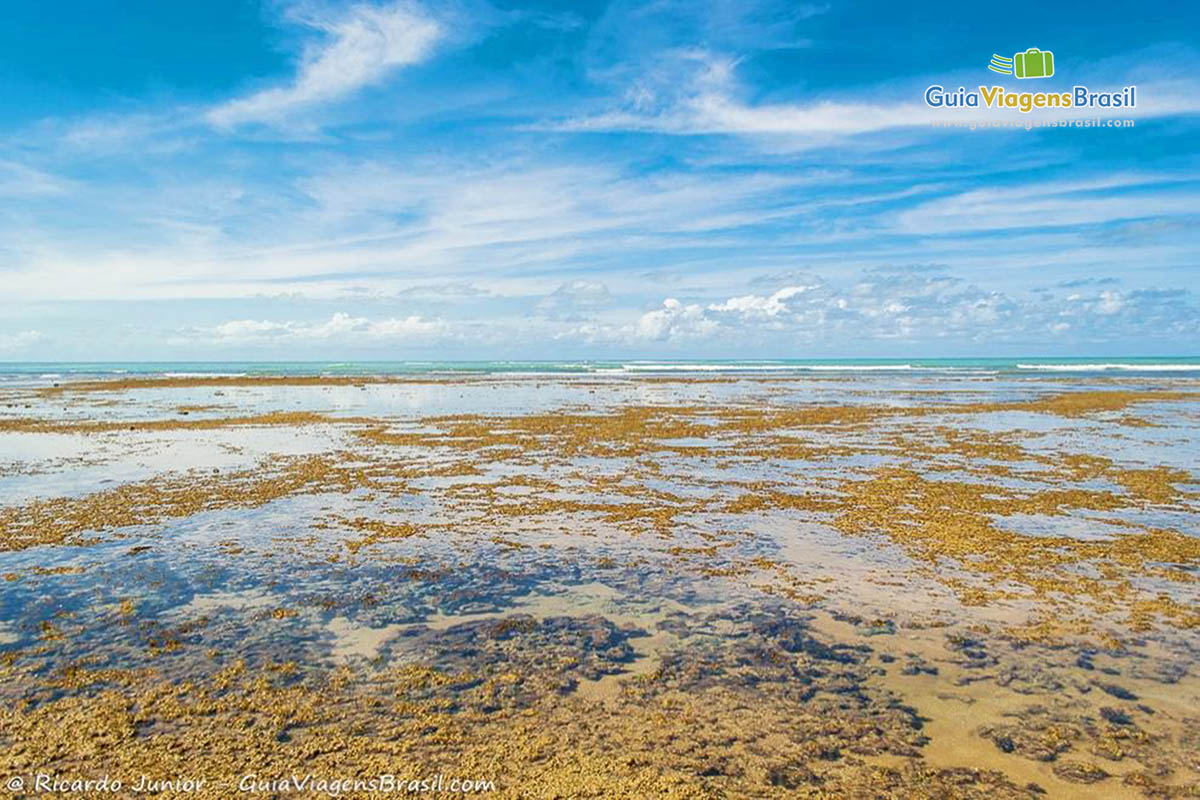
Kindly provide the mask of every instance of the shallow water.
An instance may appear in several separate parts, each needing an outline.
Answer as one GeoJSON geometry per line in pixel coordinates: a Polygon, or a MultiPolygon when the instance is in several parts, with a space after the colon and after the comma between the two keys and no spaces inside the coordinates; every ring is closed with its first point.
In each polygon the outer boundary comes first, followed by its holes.
{"type": "Polygon", "coordinates": [[[998,797],[1182,796],[1200,775],[1197,615],[1199,381],[1185,377],[1045,377],[865,374],[826,376],[489,376],[350,386],[163,385],[78,392],[0,389],[0,524],[0,651],[6,655],[3,699],[16,714],[0,726],[0,739],[47,734],[52,717],[95,719],[85,736],[40,754],[10,748],[6,768],[169,767],[180,749],[217,781],[243,767],[369,770],[368,733],[410,720],[414,728],[385,748],[394,757],[473,769],[488,765],[505,796],[581,795],[605,776],[628,794],[751,797],[880,791],[998,797]],[[544,747],[587,761],[584,771],[546,765],[544,747]],[[203,714],[163,704],[167,693],[211,704],[203,714]],[[315,741],[336,733],[346,748],[312,756],[315,741]],[[110,704],[122,696],[141,709],[132,723],[110,704]],[[239,730],[267,726],[247,745],[239,730]]]}

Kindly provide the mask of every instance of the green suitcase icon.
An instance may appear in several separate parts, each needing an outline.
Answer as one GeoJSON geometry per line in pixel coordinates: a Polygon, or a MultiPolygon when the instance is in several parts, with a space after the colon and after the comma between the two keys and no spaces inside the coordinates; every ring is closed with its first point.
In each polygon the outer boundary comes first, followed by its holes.
{"type": "Polygon", "coordinates": [[[1054,73],[1054,60],[1052,51],[1041,51],[1037,48],[1030,48],[1023,53],[1015,53],[1014,58],[1014,74],[1019,79],[1051,77],[1054,73]]]}

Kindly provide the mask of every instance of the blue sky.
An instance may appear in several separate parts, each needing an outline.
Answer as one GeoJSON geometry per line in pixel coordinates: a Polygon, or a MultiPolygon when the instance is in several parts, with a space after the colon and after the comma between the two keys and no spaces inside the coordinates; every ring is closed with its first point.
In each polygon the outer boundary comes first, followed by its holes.
{"type": "Polygon", "coordinates": [[[85,2],[13,5],[0,29],[0,353],[0,360],[937,356],[1197,354],[1200,350],[1200,41],[1200,8],[1188,3],[1092,4],[996,4],[861,2],[364,3],[252,2],[163,3],[147,0],[114,6],[85,2]],[[933,82],[951,88],[998,84],[1011,91],[1115,90],[1137,85],[1137,108],[1034,112],[1031,119],[1131,119],[1132,127],[968,129],[932,122],[1024,120],[1015,110],[931,110],[922,97],[933,82]],[[1031,47],[1054,51],[1056,76],[1025,81],[988,72],[988,60],[1031,47]]]}

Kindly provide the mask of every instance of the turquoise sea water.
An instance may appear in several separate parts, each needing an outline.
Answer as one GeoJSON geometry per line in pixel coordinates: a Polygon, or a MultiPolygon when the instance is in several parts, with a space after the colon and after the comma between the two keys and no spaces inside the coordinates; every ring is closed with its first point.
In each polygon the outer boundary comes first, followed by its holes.
{"type": "Polygon", "coordinates": [[[1072,373],[1096,374],[1149,373],[1200,376],[1200,357],[1093,358],[818,359],[731,360],[657,360],[471,361],[364,361],[330,362],[307,361],[201,362],[22,362],[0,363],[0,379],[143,375],[341,375],[508,374],[618,374],[708,372],[754,373],[769,372],[964,372],[1005,374],[1072,373]]]}

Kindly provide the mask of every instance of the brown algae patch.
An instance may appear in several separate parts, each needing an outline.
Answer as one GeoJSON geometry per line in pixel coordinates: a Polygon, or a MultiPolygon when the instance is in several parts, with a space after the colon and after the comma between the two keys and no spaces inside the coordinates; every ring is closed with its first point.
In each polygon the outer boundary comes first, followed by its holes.
{"type": "MultiPolygon", "coordinates": [[[[1193,392],[1158,390],[1085,390],[1054,395],[1037,400],[989,406],[977,406],[976,409],[995,410],[1021,410],[1047,413],[1065,417],[1081,417],[1094,414],[1122,412],[1139,403],[1148,402],[1183,401],[1196,402],[1197,394],[1193,392]]],[[[1128,424],[1130,418],[1121,418],[1121,424],[1128,424]]]]}
{"type": "MultiPolygon", "coordinates": [[[[1103,511],[1187,502],[1194,494],[1177,488],[1191,479],[1186,471],[1161,467],[1127,468],[1099,456],[1033,456],[1010,438],[937,424],[924,435],[909,422],[900,435],[872,436],[870,427],[882,416],[918,416],[935,409],[1037,407],[1074,413],[1117,410],[1168,392],[1075,392],[1032,402],[921,408],[826,406],[795,408],[626,407],[609,414],[567,412],[503,417],[462,416],[425,419],[419,431],[394,431],[376,421],[351,418],[340,423],[358,433],[363,447],[328,456],[281,460],[260,470],[167,478],[123,486],[81,498],[48,500],[0,511],[0,546],[11,549],[88,539],[83,534],[222,508],[255,507],[292,494],[361,489],[392,494],[410,492],[405,483],[419,477],[464,477],[426,494],[467,530],[511,526],[513,519],[585,518],[633,533],[649,531],[669,539],[688,531],[717,542],[724,537],[705,530],[707,516],[792,512],[808,515],[854,536],[885,535],[971,604],[1028,594],[1062,608],[1064,598],[1084,598],[1099,610],[1126,609],[1141,628],[1156,615],[1175,626],[1194,627],[1198,618],[1177,600],[1136,587],[1133,578],[1156,577],[1186,585],[1200,556],[1199,540],[1159,526],[1099,543],[1024,534],[996,526],[994,517],[1103,511]],[[707,491],[687,495],[650,485],[666,476],[662,460],[676,457],[733,470],[743,463],[832,462],[866,449],[900,464],[874,468],[850,467],[811,476],[804,487],[791,486],[786,478],[746,480],[675,474],[671,480],[707,491]],[[1030,461],[1046,488],[1020,489],[985,481],[935,480],[921,470],[947,456],[976,462],[971,469],[986,477],[1018,475],[1008,464],[1030,461]],[[623,473],[569,472],[576,488],[564,495],[561,477],[533,477],[540,468],[568,465],[581,458],[620,460],[623,473]],[[1103,478],[1124,490],[1120,492],[1071,484],[1103,478]],[[485,481],[480,469],[502,466],[520,471],[485,481]],[[822,439],[805,439],[805,431],[822,431],[822,439]]],[[[342,524],[365,534],[344,544],[352,554],[367,545],[425,535],[430,524],[359,516],[342,524]]],[[[225,424],[332,424],[331,418],[301,412],[210,420],[169,420],[138,425],[218,427],[225,424]]],[[[703,575],[731,574],[729,565],[697,565],[703,575]]],[[[521,540],[491,532],[488,539],[521,548],[521,540]]]]}
{"type": "MultiPolygon", "coordinates": [[[[918,756],[925,740],[918,718],[871,684],[867,651],[823,644],[794,622],[750,617],[739,647],[758,655],[759,679],[749,684],[737,678],[738,650],[697,645],[669,653],[654,672],[640,676],[604,704],[556,691],[560,675],[578,668],[554,657],[556,636],[570,651],[593,641],[601,629],[593,625],[583,639],[572,634],[576,624],[562,618],[489,627],[473,639],[498,658],[469,671],[403,664],[365,675],[343,668],[311,681],[298,680],[294,665],[279,664],[253,672],[237,661],[200,680],[177,684],[130,672],[75,670],[73,693],[15,705],[0,718],[0,770],[12,775],[37,770],[98,769],[116,775],[179,773],[211,778],[207,797],[228,796],[228,781],[246,773],[288,774],[301,766],[312,773],[421,776],[421,767],[493,779],[500,797],[672,797],[857,796],[881,792],[981,798],[1032,798],[1035,793],[992,770],[929,767],[918,756]]],[[[685,623],[676,631],[687,641],[694,637],[685,623]]]]}
{"type": "MultiPolygon", "coordinates": [[[[1194,564],[1200,562],[1200,539],[1166,529],[1119,536],[1110,541],[1096,542],[1060,537],[1034,537],[997,528],[990,516],[1016,514],[1057,514],[1076,509],[1107,510],[1124,506],[1121,496],[1094,490],[1066,489],[1024,493],[1002,493],[998,488],[981,484],[926,479],[912,470],[896,469],[880,472],[869,480],[842,484],[842,489],[850,492],[832,525],[850,534],[881,532],[905,548],[916,558],[936,567],[943,559],[951,559],[974,575],[989,579],[991,587],[1012,583],[1041,597],[1085,599],[1106,609],[1131,596],[1130,576],[1148,573],[1152,564],[1194,564]],[[1066,569],[1081,562],[1095,563],[1102,577],[1091,578],[1066,569]]],[[[1176,624],[1189,628],[1200,623],[1200,614],[1167,604],[1160,609],[1176,624]]]]}
{"type": "MultiPolygon", "coordinates": [[[[495,779],[500,797],[1137,797],[1184,797],[1199,776],[1195,661],[1200,540],[1172,526],[1196,510],[1196,478],[1186,469],[1032,447],[1024,434],[971,429],[971,414],[1010,410],[1052,414],[1089,432],[1128,426],[1139,403],[1195,401],[1197,393],[1126,389],[1052,394],[1040,399],[910,406],[831,404],[787,407],[683,402],[537,414],[345,419],[307,412],[123,422],[8,420],[33,432],[80,433],[249,425],[338,427],[350,435],[320,456],[271,458],[251,471],[171,474],[86,495],[0,509],[0,550],[16,560],[32,545],[87,545],[99,532],[159,524],[164,552],[173,546],[169,522],[208,511],[264,508],[292,496],[329,495],[262,514],[274,538],[261,552],[249,549],[231,512],[216,544],[186,545],[213,566],[161,614],[202,618],[164,627],[154,616],[154,594],[164,576],[138,561],[121,573],[131,584],[91,617],[86,607],[0,627],[2,658],[7,699],[0,714],[0,772],[96,770],[125,775],[205,771],[214,781],[254,771],[264,774],[441,771],[495,779]],[[67,653],[106,652],[124,630],[150,644],[149,669],[124,671],[68,660],[67,653]],[[263,662],[272,638],[310,642],[304,657],[263,662]],[[1039,519],[1103,527],[1102,536],[1073,537],[1039,519]],[[220,584],[222,568],[243,578],[220,584]],[[322,579],[304,583],[317,562],[322,579]]],[[[89,562],[87,572],[21,564],[0,590],[47,593],[113,567],[89,562]]]]}
{"type": "Polygon", "coordinates": [[[221,508],[253,508],[296,493],[313,493],[323,491],[349,491],[358,485],[355,475],[337,468],[330,459],[315,456],[280,460],[257,469],[225,474],[205,474],[167,477],[139,483],[124,484],[113,489],[76,498],[59,498],[33,502],[23,506],[0,509],[0,550],[17,550],[40,545],[70,544],[83,545],[93,540],[88,534],[124,527],[157,523],[170,518],[187,516],[221,508]]]}
{"type": "Polygon", "coordinates": [[[173,430],[210,430],[251,426],[270,426],[285,427],[353,421],[342,418],[334,418],[311,412],[273,412],[257,415],[213,418],[104,421],[85,420],[79,421],[68,420],[64,421],[24,418],[0,419],[0,432],[89,434],[130,431],[139,432],[151,432],[173,430]]]}

